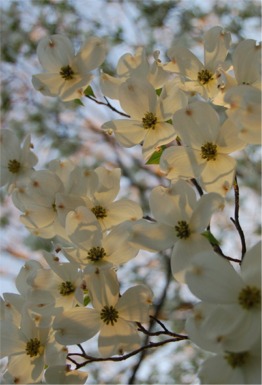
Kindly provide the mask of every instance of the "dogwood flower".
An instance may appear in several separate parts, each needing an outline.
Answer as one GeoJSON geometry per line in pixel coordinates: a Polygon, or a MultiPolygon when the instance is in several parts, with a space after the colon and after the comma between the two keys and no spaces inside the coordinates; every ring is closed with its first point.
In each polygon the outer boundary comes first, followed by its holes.
{"type": "Polygon", "coordinates": [[[135,257],[138,252],[138,249],[133,247],[128,241],[130,233],[130,228],[132,228],[133,222],[124,222],[124,223],[114,227],[109,234],[101,231],[98,236],[91,239],[86,236],[86,241],[83,242],[83,237],[77,243],[77,237],[79,233],[73,236],[74,242],[74,247],[69,247],[63,248],[63,252],[68,260],[82,268],[88,265],[92,265],[95,270],[97,266],[100,266],[106,264],[118,266],[126,262],[135,257]]]}
{"type": "Polygon", "coordinates": [[[261,344],[259,339],[257,344],[248,350],[240,352],[230,352],[230,351],[208,358],[202,365],[198,375],[202,384],[261,384],[261,344]]]}
{"type": "MultiPolygon", "coordinates": [[[[233,341],[234,345],[231,347],[233,351],[242,351],[249,348],[252,344],[256,342],[261,332],[261,264],[260,257],[261,253],[261,242],[248,251],[241,266],[241,271],[239,275],[227,260],[223,259],[217,254],[205,252],[194,257],[191,262],[191,266],[186,274],[186,282],[193,294],[205,302],[215,304],[219,306],[228,316],[220,317],[219,326],[219,336],[222,341],[230,339],[230,334],[234,335],[233,341]]],[[[219,315],[213,312],[213,314],[208,321],[212,330],[212,321],[215,326],[219,315]]],[[[206,329],[208,336],[208,327],[206,329]]]]}
{"type": "Polygon", "coordinates": [[[99,268],[91,280],[89,288],[90,298],[94,308],[75,308],[65,312],[55,318],[53,327],[56,332],[55,339],[68,345],[78,344],[94,337],[99,331],[98,346],[100,354],[104,357],[119,354],[123,354],[124,351],[130,351],[136,349],[140,346],[140,340],[136,329],[135,322],[139,322],[144,323],[148,321],[148,312],[152,297],[152,293],[147,287],[140,285],[130,288],[119,298],[119,292],[115,290],[114,277],[112,278],[113,270],[104,270],[104,274],[111,275],[104,280],[104,285],[101,284],[100,273],[99,268]]]}
{"type": "Polygon", "coordinates": [[[166,121],[170,120],[175,110],[177,110],[187,105],[187,97],[177,89],[174,90],[172,96],[167,97],[168,93],[163,92],[163,96],[158,97],[153,86],[150,83],[137,78],[130,78],[120,86],[119,94],[119,98],[121,106],[130,116],[130,120],[125,119],[113,120],[103,124],[102,128],[106,130],[113,131],[118,142],[125,147],[132,147],[143,142],[143,156],[146,161],[151,155],[162,145],[172,142],[176,137],[176,133],[173,126],[166,121]],[[173,97],[174,91],[176,91],[176,97],[173,97]]]}
{"type": "Polygon", "coordinates": [[[67,213],[76,207],[84,204],[84,200],[81,197],[65,193],[64,186],[59,177],[54,173],[48,170],[40,170],[32,173],[27,186],[23,189],[16,189],[14,192],[12,197],[15,204],[24,214],[21,216],[21,220],[28,229],[35,234],[44,238],[51,238],[58,235],[64,239],[67,239],[64,226],[67,213]]]}
{"type": "Polygon", "coordinates": [[[38,160],[37,156],[32,152],[32,148],[30,135],[27,136],[22,147],[17,136],[12,131],[7,129],[2,129],[0,135],[0,170],[1,176],[0,183],[0,187],[7,185],[10,193],[14,188],[16,186],[22,186],[26,185],[28,179],[32,173],[34,169],[33,168],[36,164],[38,160]]]}
{"type": "Polygon", "coordinates": [[[198,376],[203,384],[234,384],[238,383],[247,384],[256,384],[260,383],[261,350],[260,343],[261,339],[258,332],[256,341],[250,344],[249,337],[244,334],[239,338],[238,328],[241,327],[241,320],[236,317],[235,310],[230,307],[226,308],[220,305],[200,302],[194,307],[192,316],[187,319],[185,327],[191,341],[203,349],[215,353],[215,355],[207,359],[201,366],[198,376]],[[225,324],[228,326],[225,331],[225,324]]]}
{"type": "Polygon", "coordinates": [[[158,224],[139,221],[133,227],[131,231],[130,242],[138,247],[144,248],[147,250],[161,250],[174,246],[171,258],[171,266],[173,275],[176,280],[180,282],[184,282],[184,275],[186,270],[190,264],[192,259],[198,252],[206,250],[212,250],[210,243],[202,234],[208,225],[211,217],[214,212],[224,207],[224,200],[219,194],[215,193],[206,194],[197,202],[195,193],[186,181],[181,180],[171,184],[169,188],[159,186],[152,190],[149,200],[151,211],[156,219],[158,224]],[[157,229],[159,234],[155,236],[157,229]],[[151,225],[153,230],[151,232],[151,225]]]}
{"type": "Polygon", "coordinates": [[[120,169],[108,170],[102,166],[95,169],[98,179],[94,179],[90,181],[89,190],[85,199],[85,205],[96,217],[103,230],[108,230],[121,223],[129,220],[134,221],[142,217],[143,213],[141,208],[137,203],[126,198],[116,199],[120,188],[120,181],[121,171],[120,169]]]}
{"type": "Polygon", "coordinates": [[[175,45],[169,49],[167,54],[171,61],[162,67],[169,71],[177,73],[186,79],[183,89],[193,92],[198,92],[203,98],[214,98],[218,92],[217,86],[220,75],[219,71],[219,66],[227,68],[224,62],[226,58],[231,41],[231,36],[229,32],[225,31],[222,27],[216,26],[207,31],[204,35],[204,64],[190,51],[186,48],[179,45],[175,45]]]}
{"type": "Polygon", "coordinates": [[[245,147],[245,143],[238,138],[238,131],[234,124],[228,119],[221,125],[217,114],[211,106],[203,102],[194,102],[187,108],[181,109],[174,114],[173,121],[176,131],[182,140],[183,146],[177,147],[170,147],[164,150],[160,160],[160,167],[169,179],[184,178],[198,178],[201,185],[207,192],[217,192],[224,196],[231,188],[235,174],[236,160],[228,155],[233,152],[241,149],[245,147]]]}
{"type": "Polygon", "coordinates": [[[46,261],[51,268],[49,269],[38,269],[35,275],[28,280],[33,292],[46,291],[55,299],[54,307],[59,308],[67,309],[83,303],[83,292],[81,288],[82,280],[82,275],[78,268],[69,263],[64,263],[60,262],[59,258],[45,251],[42,251],[44,257],[46,261]]]}
{"type": "Polygon", "coordinates": [[[15,325],[11,323],[3,323],[2,327],[1,352],[1,357],[8,357],[7,373],[5,373],[4,377],[9,378],[11,383],[37,383],[42,377],[45,365],[51,366],[65,364],[67,349],[63,346],[58,344],[54,339],[49,328],[37,328],[31,318],[24,311],[22,318],[21,327],[19,328],[15,325]]]}
{"type": "Polygon", "coordinates": [[[153,56],[154,60],[152,64],[149,63],[146,57],[146,52],[144,47],[138,47],[133,55],[129,53],[124,54],[119,60],[116,69],[117,78],[104,73],[102,73],[100,77],[100,84],[103,94],[113,99],[119,99],[119,88],[121,84],[125,82],[129,78],[134,77],[143,81],[147,79],[151,85],[152,84],[155,89],[161,88],[168,79],[169,75],[167,71],[163,70],[162,66],[159,59],[159,51],[154,51],[153,56]]]}
{"type": "Polygon", "coordinates": [[[249,144],[261,144],[261,92],[259,89],[252,87],[248,85],[241,85],[230,88],[225,95],[224,100],[228,103],[229,107],[226,113],[230,121],[232,121],[238,130],[238,137],[243,141],[249,144]]]}
{"type": "Polygon", "coordinates": [[[75,56],[73,47],[69,39],[63,35],[56,34],[51,36],[44,37],[39,43],[37,49],[37,53],[39,61],[46,72],[41,74],[34,75],[32,81],[34,87],[47,96],[59,96],[61,100],[66,101],[77,99],[83,95],[83,91],[90,82],[92,78],[91,71],[101,65],[105,58],[106,52],[105,42],[101,39],[97,37],[90,37],[82,47],[80,51],[75,56]]]}

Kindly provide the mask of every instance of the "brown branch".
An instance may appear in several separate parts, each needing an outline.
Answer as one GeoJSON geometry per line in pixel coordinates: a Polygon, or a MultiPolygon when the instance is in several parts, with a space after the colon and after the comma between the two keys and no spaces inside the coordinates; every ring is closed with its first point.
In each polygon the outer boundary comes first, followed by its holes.
{"type": "Polygon", "coordinates": [[[125,113],[120,111],[111,104],[105,96],[104,95],[104,99],[107,101],[105,102],[100,101],[93,97],[89,95],[87,96],[86,97],[98,104],[103,105],[109,108],[113,111],[121,115],[122,116],[129,118],[130,118],[130,115],[126,114],[125,113]]]}
{"type": "Polygon", "coordinates": [[[147,335],[150,336],[155,336],[166,335],[177,338],[181,338],[181,340],[187,339],[189,338],[185,335],[182,335],[169,331],[163,323],[159,320],[152,316],[150,316],[154,321],[160,325],[163,329],[162,331],[152,332],[146,329],[139,323],[137,323],[138,327],[138,331],[142,332],[147,335]]]}
{"type": "Polygon", "coordinates": [[[241,264],[243,261],[243,259],[246,252],[246,245],[244,233],[239,221],[239,213],[240,203],[239,196],[240,198],[239,189],[239,188],[236,175],[235,177],[235,180],[233,185],[235,198],[235,203],[234,218],[231,217],[230,219],[233,223],[239,234],[239,235],[241,242],[242,247],[241,264]]]}
{"type": "Polygon", "coordinates": [[[187,335],[185,338],[172,338],[158,342],[150,342],[149,344],[145,345],[138,349],[124,355],[115,357],[105,357],[107,358],[89,356],[89,355],[81,353],[69,353],[67,357],[68,359],[76,365],[76,369],[78,369],[87,365],[90,363],[95,362],[113,361],[116,362],[123,361],[143,351],[165,345],[165,344],[173,342],[177,342],[179,341],[188,339],[187,335]],[[73,359],[70,357],[74,356],[81,357],[86,359],[87,360],[81,363],[78,363],[73,359]]]}
{"type": "MultiPolygon", "coordinates": [[[[166,265],[166,283],[161,296],[159,300],[157,305],[155,307],[154,316],[152,317],[151,318],[148,331],[150,333],[153,328],[155,323],[155,319],[157,319],[164,304],[165,299],[167,294],[167,292],[171,279],[171,273],[170,262],[169,257],[168,259],[166,255],[165,261],[166,265]]],[[[135,378],[136,374],[142,363],[146,355],[146,350],[143,350],[138,361],[134,367],[133,370],[132,374],[129,379],[128,384],[132,384],[135,382],[135,378]]],[[[147,334],[144,341],[144,345],[147,345],[149,341],[149,335],[147,334]]]]}

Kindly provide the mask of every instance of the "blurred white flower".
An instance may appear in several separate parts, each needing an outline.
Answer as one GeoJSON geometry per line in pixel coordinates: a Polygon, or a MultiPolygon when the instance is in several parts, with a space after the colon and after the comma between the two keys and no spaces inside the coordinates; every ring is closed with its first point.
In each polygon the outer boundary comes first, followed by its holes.
{"type": "Polygon", "coordinates": [[[156,89],[160,89],[169,78],[169,73],[163,70],[162,66],[159,59],[159,51],[154,51],[153,56],[154,60],[152,64],[149,63],[146,57],[146,51],[144,47],[138,47],[136,50],[134,55],[127,53],[120,57],[116,69],[117,78],[104,73],[102,73],[100,77],[100,83],[101,89],[104,95],[113,99],[119,99],[119,89],[122,83],[126,81],[129,78],[135,78],[143,80],[147,79],[152,86],[156,89]]]}
{"type": "Polygon", "coordinates": [[[25,311],[22,316],[21,326],[19,328],[15,325],[9,322],[4,322],[2,326],[1,345],[1,357],[8,356],[7,372],[3,375],[5,379],[11,381],[8,383],[37,383],[42,377],[45,366],[60,365],[65,364],[67,353],[67,349],[55,341],[49,328],[38,328],[25,311]]]}
{"type": "Polygon", "coordinates": [[[202,315],[194,317],[196,325],[190,327],[191,333],[191,337],[194,341],[196,334],[201,335],[200,329],[204,326],[205,339],[216,341],[227,350],[238,352],[248,349],[260,338],[261,332],[261,243],[259,243],[247,252],[241,265],[241,270],[238,274],[230,263],[220,256],[212,252],[210,253],[206,252],[200,253],[192,259],[191,266],[188,270],[185,277],[190,290],[205,303],[218,306],[204,316],[202,315]]]}
{"type": "Polygon", "coordinates": [[[7,185],[10,193],[17,186],[25,186],[31,174],[34,170],[33,168],[36,164],[38,160],[37,156],[32,152],[32,148],[30,135],[27,136],[22,146],[18,138],[15,133],[7,129],[2,129],[0,135],[0,187],[7,185]]]}
{"type": "Polygon", "coordinates": [[[218,86],[219,77],[221,76],[219,71],[221,67],[227,68],[225,61],[231,42],[231,35],[221,27],[216,26],[208,30],[204,35],[204,64],[190,51],[186,48],[179,45],[175,45],[169,49],[167,54],[171,61],[162,67],[168,71],[174,72],[185,78],[183,89],[187,91],[196,92],[206,99],[215,97],[219,90],[217,86],[218,86]]]}

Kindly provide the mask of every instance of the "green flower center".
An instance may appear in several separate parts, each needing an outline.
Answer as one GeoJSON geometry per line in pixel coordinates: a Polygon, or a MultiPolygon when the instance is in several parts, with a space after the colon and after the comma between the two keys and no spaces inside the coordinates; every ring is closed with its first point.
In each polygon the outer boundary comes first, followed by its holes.
{"type": "Polygon", "coordinates": [[[88,251],[87,258],[88,259],[93,262],[97,262],[104,258],[106,256],[106,252],[105,252],[104,248],[98,247],[93,247],[88,251]]]}
{"type": "Polygon", "coordinates": [[[34,357],[38,355],[40,351],[40,347],[41,345],[40,340],[39,340],[36,338],[32,339],[32,338],[27,342],[26,347],[26,354],[30,356],[30,357],[34,357]]]}
{"type": "Polygon", "coordinates": [[[10,172],[15,174],[19,172],[21,167],[21,163],[14,159],[15,160],[10,160],[8,163],[8,169],[10,172]]]}
{"type": "Polygon", "coordinates": [[[239,294],[238,301],[239,303],[244,309],[249,310],[253,308],[259,307],[259,306],[261,302],[261,290],[256,287],[245,286],[247,287],[243,288],[239,294]]]}
{"type": "Polygon", "coordinates": [[[143,118],[142,117],[142,121],[144,129],[155,129],[155,126],[157,122],[157,118],[156,115],[151,112],[147,112],[143,118]]]}
{"type": "Polygon", "coordinates": [[[91,209],[92,213],[93,212],[97,219],[101,219],[107,217],[107,210],[103,207],[99,205],[96,206],[91,209]]]}
{"type": "Polygon", "coordinates": [[[101,320],[108,325],[110,322],[113,327],[114,323],[116,323],[118,318],[119,318],[118,313],[118,312],[113,306],[104,306],[104,307],[101,311],[100,316],[101,320]]]}
{"type": "Polygon", "coordinates": [[[234,353],[228,352],[224,357],[228,363],[232,368],[240,367],[244,365],[245,364],[249,354],[246,352],[234,353]]]}
{"type": "Polygon", "coordinates": [[[63,281],[59,287],[59,292],[62,296],[66,296],[69,295],[75,291],[75,286],[69,281],[65,281],[64,283],[63,281]]]}
{"type": "Polygon", "coordinates": [[[176,226],[175,227],[177,237],[181,239],[185,239],[189,237],[190,235],[190,230],[188,225],[186,221],[178,221],[176,226]]]}
{"type": "Polygon", "coordinates": [[[68,65],[63,67],[62,67],[59,73],[63,79],[68,80],[72,80],[74,77],[74,72],[70,66],[68,65]]]}
{"type": "Polygon", "coordinates": [[[205,69],[204,69],[198,72],[198,81],[203,85],[207,84],[209,81],[213,79],[213,75],[209,70],[205,69]]]}
{"type": "Polygon", "coordinates": [[[201,156],[202,158],[207,160],[208,161],[212,160],[216,160],[217,152],[217,145],[212,143],[213,142],[208,142],[202,146],[201,147],[201,156]]]}

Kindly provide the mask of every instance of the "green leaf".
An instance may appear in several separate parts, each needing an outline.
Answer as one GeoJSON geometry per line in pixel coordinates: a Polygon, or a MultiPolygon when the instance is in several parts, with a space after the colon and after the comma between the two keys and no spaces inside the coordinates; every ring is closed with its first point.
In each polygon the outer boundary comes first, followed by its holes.
{"type": "Polygon", "coordinates": [[[163,152],[166,147],[167,146],[161,146],[158,150],[154,152],[146,163],[147,164],[159,164],[160,158],[163,152]]]}
{"type": "Polygon", "coordinates": [[[159,97],[162,91],[162,88],[158,88],[160,89],[156,89],[156,93],[159,97]]]}
{"type": "Polygon", "coordinates": [[[90,85],[84,90],[84,94],[87,96],[90,96],[95,97],[95,95],[91,86],[90,85]]]}
{"type": "Polygon", "coordinates": [[[79,99],[74,99],[74,103],[78,105],[84,106],[83,102],[79,99]]]}
{"type": "Polygon", "coordinates": [[[209,242],[213,245],[217,245],[221,244],[219,242],[209,230],[206,231],[204,231],[204,232],[200,234],[207,238],[209,242]]]}
{"type": "Polygon", "coordinates": [[[87,294],[84,298],[84,306],[87,306],[90,302],[90,298],[87,294]]]}

